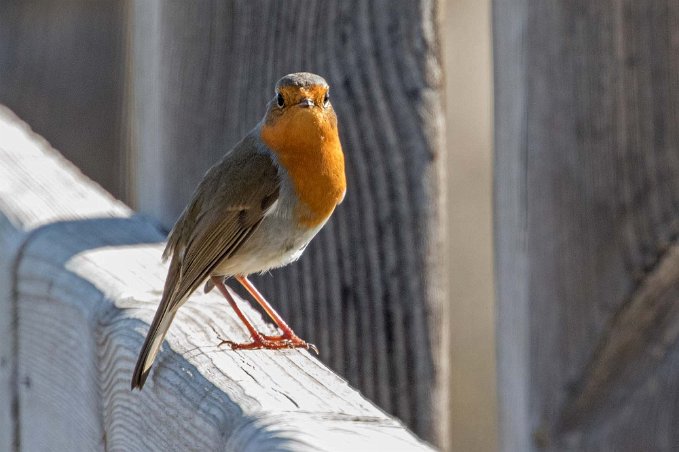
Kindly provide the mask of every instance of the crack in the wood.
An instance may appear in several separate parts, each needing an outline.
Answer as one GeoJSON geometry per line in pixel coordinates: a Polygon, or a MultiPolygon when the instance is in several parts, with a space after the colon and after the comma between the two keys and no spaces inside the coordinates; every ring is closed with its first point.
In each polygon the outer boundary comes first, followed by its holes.
{"type": "Polygon", "coordinates": [[[250,371],[249,373],[245,367],[241,367],[241,370],[245,373],[255,382],[259,381],[250,373],[250,371]]]}
{"type": "Polygon", "coordinates": [[[275,389],[275,391],[287,398],[295,407],[299,409],[300,407],[298,403],[287,394],[283,392],[278,389],[275,389]]]}
{"type": "Polygon", "coordinates": [[[223,341],[225,340],[221,337],[221,335],[217,330],[212,324],[208,323],[209,328],[214,332],[217,337],[218,340],[223,341]]]}

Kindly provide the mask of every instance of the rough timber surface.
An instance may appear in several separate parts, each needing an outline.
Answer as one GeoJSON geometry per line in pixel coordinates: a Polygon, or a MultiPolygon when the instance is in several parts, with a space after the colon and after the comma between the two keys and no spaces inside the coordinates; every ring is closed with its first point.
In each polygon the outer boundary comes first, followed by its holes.
{"type": "Polygon", "coordinates": [[[594,451],[677,451],[679,442],[679,158],[679,3],[675,0],[612,0],[590,1],[536,0],[494,0],[496,234],[498,287],[498,376],[502,448],[507,451],[555,450],[594,451]]]}
{"type": "MultiPolygon", "coordinates": [[[[78,172],[8,110],[0,108],[0,335],[0,450],[222,450],[233,451],[310,450],[431,450],[395,420],[391,419],[306,351],[234,351],[216,346],[223,337],[241,341],[248,338],[227,305],[215,294],[197,294],[180,310],[143,391],[129,391],[130,379],[136,356],[158,302],[166,269],[160,260],[163,236],[148,220],[139,217],[78,172]]],[[[262,330],[268,327],[246,303],[243,308],[254,317],[262,330]]]]}

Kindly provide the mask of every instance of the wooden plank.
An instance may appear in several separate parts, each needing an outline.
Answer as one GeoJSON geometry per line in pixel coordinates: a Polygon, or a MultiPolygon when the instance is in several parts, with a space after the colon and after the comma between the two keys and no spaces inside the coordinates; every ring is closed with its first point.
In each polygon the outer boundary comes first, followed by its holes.
{"type": "Polygon", "coordinates": [[[679,4],[675,1],[618,1],[586,2],[497,0],[495,4],[497,208],[500,386],[504,450],[675,450],[679,417],[676,401],[679,385],[676,301],[679,297],[677,250],[679,235],[679,112],[676,107],[679,100],[679,4]]]}
{"type": "MultiPolygon", "coordinates": [[[[10,427],[0,426],[2,432],[11,432],[11,447],[32,450],[342,450],[345,445],[369,445],[408,450],[431,450],[395,420],[391,419],[306,351],[233,351],[216,347],[221,336],[241,340],[247,336],[227,306],[216,294],[197,294],[181,309],[143,392],[128,390],[135,358],[158,302],[167,268],[160,263],[162,234],[79,173],[5,108],[0,113],[0,224],[5,226],[0,244],[14,242],[15,271],[1,276],[12,283],[0,295],[1,314],[10,313],[12,324],[3,323],[2,337],[12,337],[10,379],[3,368],[1,411],[6,412],[6,393],[17,403],[10,411],[10,427]]],[[[268,327],[247,303],[244,307],[263,329],[268,327]]],[[[3,247],[2,270],[13,268],[3,247]]]]}
{"type": "Polygon", "coordinates": [[[494,162],[495,194],[494,216],[495,226],[495,262],[497,283],[497,329],[496,333],[497,349],[499,443],[502,451],[531,451],[531,423],[529,411],[530,380],[529,376],[530,334],[528,292],[528,259],[526,253],[526,216],[527,188],[524,176],[526,139],[526,109],[525,22],[528,8],[527,1],[493,1],[494,50],[495,158],[494,162]]]}
{"type": "Polygon", "coordinates": [[[401,1],[334,0],[322,2],[136,2],[132,7],[132,34],[131,121],[133,125],[136,207],[170,226],[187,201],[204,172],[261,119],[276,80],[287,73],[303,70],[319,73],[328,79],[347,160],[348,182],[347,197],[298,263],[257,278],[257,284],[301,336],[319,345],[322,359],[392,414],[398,415],[421,436],[444,445],[448,423],[448,347],[443,335],[447,329],[446,270],[443,264],[445,204],[443,196],[443,83],[438,32],[439,2],[433,0],[401,1]]]}

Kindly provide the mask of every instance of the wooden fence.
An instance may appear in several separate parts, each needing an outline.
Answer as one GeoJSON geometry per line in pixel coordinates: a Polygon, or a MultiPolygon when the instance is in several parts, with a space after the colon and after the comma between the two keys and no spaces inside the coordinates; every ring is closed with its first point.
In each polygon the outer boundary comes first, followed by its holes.
{"type": "Polygon", "coordinates": [[[495,99],[496,257],[498,280],[498,379],[502,449],[509,451],[552,450],[603,451],[679,451],[679,134],[679,3],[675,0],[596,1],[528,0],[495,0],[494,5],[495,99]]]}
{"type": "MultiPolygon", "coordinates": [[[[136,214],[85,177],[7,109],[0,108],[0,339],[0,450],[223,450],[227,451],[430,450],[428,446],[362,396],[306,351],[234,351],[216,346],[221,338],[246,339],[243,329],[225,303],[215,294],[197,294],[180,310],[143,392],[130,391],[130,375],[140,346],[159,299],[166,270],[160,261],[163,235],[150,221],[136,214]]],[[[246,305],[245,310],[265,329],[262,319],[246,305]]]]}
{"type": "Polygon", "coordinates": [[[438,27],[441,5],[437,0],[221,1],[186,2],[161,0],[110,2],[33,0],[0,4],[0,102],[9,106],[88,174],[134,208],[169,228],[206,170],[261,119],[276,80],[286,73],[311,70],[328,79],[346,158],[348,191],[345,199],[299,262],[253,280],[294,327],[296,332],[320,347],[319,358],[388,412],[397,416],[423,438],[442,446],[448,443],[449,361],[445,249],[443,72],[438,27]]]}

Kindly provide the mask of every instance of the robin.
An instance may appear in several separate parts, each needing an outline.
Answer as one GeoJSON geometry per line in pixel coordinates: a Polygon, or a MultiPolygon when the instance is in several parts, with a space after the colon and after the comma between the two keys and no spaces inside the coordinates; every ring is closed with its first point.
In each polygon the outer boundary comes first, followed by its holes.
{"type": "Polygon", "coordinates": [[[216,164],[208,170],[169,235],[163,259],[171,258],[161,301],[139,355],[132,379],[132,388],[142,388],[168,329],[179,308],[198,287],[206,281],[206,290],[216,287],[227,300],[250,334],[252,341],[245,343],[222,341],[235,349],[316,348],[297,336],[248,279],[248,275],[286,265],[298,259],[310,241],[319,231],[344,197],[346,188],[344,158],[338,133],[337,119],[330,101],[328,83],[321,77],[311,73],[295,73],[284,76],[277,82],[273,99],[268,103],[265,117],[216,164]],[[234,278],[248,291],[280,329],[282,334],[278,336],[267,336],[259,332],[237,305],[223,282],[230,277],[234,278]]]}

